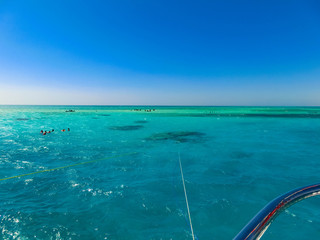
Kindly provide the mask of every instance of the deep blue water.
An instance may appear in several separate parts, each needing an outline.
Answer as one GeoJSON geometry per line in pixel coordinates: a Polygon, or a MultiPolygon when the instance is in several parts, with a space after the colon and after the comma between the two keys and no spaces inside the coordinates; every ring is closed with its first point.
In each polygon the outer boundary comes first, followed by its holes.
{"type": "MultiPolygon", "coordinates": [[[[188,219],[178,160],[179,152],[181,157],[194,230],[198,239],[232,239],[261,208],[275,197],[294,188],[320,182],[319,166],[320,162],[320,108],[258,108],[222,107],[151,107],[151,112],[143,111],[149,107],[55,106],[0,106],[0,180],[0,219],[0,239],[192,239],[188,219]],[[84,164],[8,179],[4,178],[67,166],[84,162],[84,164]],[[53,134],[41,135],[40,130],[53,130],[53,134]],[[73,108],[76,112],[64,112],[73,108]],[[61,132],[69,127],[70,131],[61,132]]],[[[320,199],[316,197],[298,203],[282,213],[270,227],[262,239],[320,239],[320,199]]]]}

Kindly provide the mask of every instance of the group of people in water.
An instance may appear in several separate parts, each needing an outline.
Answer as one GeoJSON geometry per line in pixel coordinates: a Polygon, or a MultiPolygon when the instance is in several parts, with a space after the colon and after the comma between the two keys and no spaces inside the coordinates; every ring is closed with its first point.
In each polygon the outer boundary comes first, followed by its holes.
{"type": "MultiPolygon", "coordinates": [[[[48,130],[50,131],[45,131],[41,130],[40,133],[43,135],[47,135],[47,134],[55,132],[54,131],[54,129],[50,130],[52,131],[48,130]]],[[[70,128],[67,128],[67,130],[65,129],[60,130],[63,132],[68,131],[70,131],[70,128]]]]}
{"type": "MultiPolygon", "coordinates": [[[[155,111],[155,109],[144,109],[144,111],[147,112],[155,111]]],[[[134,110],[130,110],[133,111],[142,111],[143,109],[132,109],[134,110]]]]}

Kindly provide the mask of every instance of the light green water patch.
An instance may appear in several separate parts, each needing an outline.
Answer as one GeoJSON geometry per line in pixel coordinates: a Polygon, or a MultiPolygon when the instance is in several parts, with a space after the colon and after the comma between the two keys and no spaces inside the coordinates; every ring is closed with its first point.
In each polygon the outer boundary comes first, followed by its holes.
{"type": "Polygon", "coordinates": [[[160,116],[169,117],[215,117],[217,118],[222,117],[261,117],[284,118],[320,118],[320,108],[300,107],[302,108],[278,107],[161,107],[151,114],[156,114],[160,116]]]}
{"type": "Polygon", "coordinates": [[[193,114],[175,114],[175,116],[188,117],[263,117],[282,118],[320,118],[320,114],[297,114],[281,113],[277,114],[273,113],[260,113],[262,114],[256,113],[241,114],[233,113],[211,113],[209,114],[205,113],[201,114],[195,113],[193,114]]]}

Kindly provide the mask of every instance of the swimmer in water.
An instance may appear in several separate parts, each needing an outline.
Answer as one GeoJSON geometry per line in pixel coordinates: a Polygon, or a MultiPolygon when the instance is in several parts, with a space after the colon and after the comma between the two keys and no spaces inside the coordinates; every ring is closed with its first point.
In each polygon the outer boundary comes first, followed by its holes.
{"type": "Polygon", "coordinates": [[[68,128],[68,131],[70,131],[70,128],[68,128]]]}
{"type": "Polygon", "coordinates": [[[41,130],[40,133],[43,133],[43,130],[41,130]]]}
{"type": "Polygon", "coordinates": [[[63,132],[65,132],[65,129],[62,129],[64,130],[60,130],[63,132]]]}

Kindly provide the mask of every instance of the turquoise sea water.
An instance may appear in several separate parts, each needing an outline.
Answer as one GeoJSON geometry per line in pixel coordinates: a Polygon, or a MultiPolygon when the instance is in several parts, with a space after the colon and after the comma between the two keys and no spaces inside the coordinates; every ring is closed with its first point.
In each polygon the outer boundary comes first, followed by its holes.
{"type": "MultiPolygon", "coordinates": [[[[149,107],[57,106],[0,106],[0,179],[86,162],[87,163],[0,181],[0,239],[191,239],[178,158],[180,152],[194,229],[197,239],[232,239],[263,206],[279,195],[297,187],[320,182],[320,108],[292,108],[226,107],[151,107],[151,112],[145,111],[149,107]],[[40,135],[40,130],[56,130],[48,135],[40,135]],[[77,112],[64,112],[72,108],[77,112]],[[65,133],[60,130],[69,128],[65,133]]],[[[320,199],[316,197],[298,203],[281,214],[271,226],[262,239],[320,239],[320,199]]]]}

